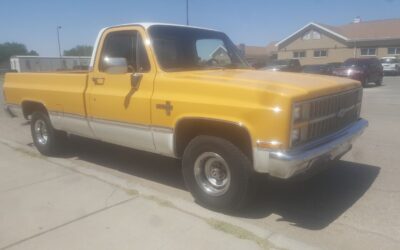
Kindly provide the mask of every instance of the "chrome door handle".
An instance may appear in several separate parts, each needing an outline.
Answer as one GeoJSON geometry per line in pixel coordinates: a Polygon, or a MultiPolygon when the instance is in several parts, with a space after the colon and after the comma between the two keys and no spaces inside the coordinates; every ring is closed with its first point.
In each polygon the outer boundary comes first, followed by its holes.
{"type": "Polygon", "coordinates": [[[92,82],[93,80],[94,84],[99,85],[103,85],[104,83],[105,78],[104,80],[104,78],[96,77],[92,77],[92,82]]]}

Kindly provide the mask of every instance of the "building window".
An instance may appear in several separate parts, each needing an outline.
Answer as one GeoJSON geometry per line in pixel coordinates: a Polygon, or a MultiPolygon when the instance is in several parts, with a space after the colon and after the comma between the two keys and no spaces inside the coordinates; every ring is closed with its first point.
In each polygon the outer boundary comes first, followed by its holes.
{"type": "Polygon", "coordinates": [[[388,54],[391,55],[400,55],[400,47],[395,48],[395,47],[391,48],[388,48],[388,54]]]}
{"type": "Polygon", "coordinates": [[[301,38],[304,40],[317,39],[321,39],[321,34],[319,32],[312,30],[308,32],[301,38]]]}
{"type": "Polygon", "coordinates": [[[314,50],[314,57],[327,57],[327,50],[314,50]]]}
{"type": "Polygon", "coordinates": [[[376,48],[361,48],[361,56],[375,56],[376,54],[376,48]]]}
{"type": "Polygon", "coordinates": [[[302,58],[306,57],[306,51],[297,51],[293,52],[293,58],[302,58]]]}

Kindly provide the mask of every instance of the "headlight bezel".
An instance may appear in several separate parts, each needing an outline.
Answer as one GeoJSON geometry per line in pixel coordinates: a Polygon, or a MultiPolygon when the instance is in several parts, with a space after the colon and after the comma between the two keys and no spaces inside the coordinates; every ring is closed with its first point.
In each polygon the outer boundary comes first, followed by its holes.
{"type": "Polygon", "coordinates": [[[293,103],[292,108],[292,120],[290,134],[290,146],[293,146],[298,144],[302,142],[302,140],[306,138],[307,130],[307,126],[305,126],[308,122],[310,118],[309,116],[310,112],[310,102],[299,102],[297,103],[293,103]]]}
{"type": "Polygon", "coordinates": [[[301,118],[302,107],[301,104],[295,104],[293,108],[292,113],[293,119],[292,117],[293,122],[296,122],[300,120],[301,118]]]}

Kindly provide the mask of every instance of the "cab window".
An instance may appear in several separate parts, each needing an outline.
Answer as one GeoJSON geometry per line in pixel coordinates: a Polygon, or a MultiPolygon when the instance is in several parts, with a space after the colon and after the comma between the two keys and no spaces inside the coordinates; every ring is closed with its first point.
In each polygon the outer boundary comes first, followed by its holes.
{"type": "Polygon", "coordinates": [[[101,55],[100,60],[99,70],[103,72],[106,70],[103,64],[105,58],[124,58],[127,60],[128,68],[128,72],[146,72],[150,70],[150,66],[147,54],[145,49],[144,44],[140,35],[137,31],[120,31],[116,32],[109,33],[105,39],[101,55]]]}

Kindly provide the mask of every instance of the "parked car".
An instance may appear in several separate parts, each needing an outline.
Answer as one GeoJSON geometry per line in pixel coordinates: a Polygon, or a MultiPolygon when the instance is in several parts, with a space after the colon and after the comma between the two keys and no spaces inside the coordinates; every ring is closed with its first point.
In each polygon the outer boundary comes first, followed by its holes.
{"type": "Polygon", "coordinates": [[[317,64],[315,65],[307,65],[303,66],[302,71],[302,72],[312,74],[316,74],[327,75],[327,67],[329,67],[325,64],[317,64]]]}
{"type": "Polygon", "coordinates": [[[383,68],[379,60],[373,57],[374,58],[351,58],[346,60],[338,69],[334,70],[334,75],[344,77],[346,77],[360,81],[364,87],[369,83],[373,82],[377,85],[381,85],[383,78],[383,68]]]}
{"type": "Polygon", "coordinates": [[[333,75],[333,71],[339,68],[342,64],[343,63],[338,62],[334,62],[332,63],[323,64],[307,65],[303,66],[303,70],[301,70],[305,73],[317,74],[326,75],[333,75]]]}
{"type": "Polygon", "coordinates": [[[261,69],[264,70],[281,71],[292,72],[301,72],[302,70],[302,68],[299,60],[297,59],[285,59],[281,60],[274,60],[265,67],[261,69]]]}
{"type": "Polygon", "coordinates": [[[260,173],[279,178],[286,179],[319,167],[324,163],[338,159],[350,150],[354,141],[367,126],[368,122],[360,117],[363,90],[359,82],[352,80],[299,74],[295,77],[279,72],[272,73],[251,69],[231,40],[222,32],[194,27],[175,25],[140,23],[105,28],[101,30],[95,44],[89,71],[42,73],[6,73],[3,87],[6,111],[13,117],[23,117],[30,120],[32,137],[35,146],[43,155],[54,155],[61,149],[69,133],[182,160],[182,172],[185,184],[199,203],[218,209],[233,209],[241,207],[252,189],[250,183],[254,174],[260,173]]]}
{"type": "Polygon", "coordinates": [[[327,63],[326,66],[326,74],[329,75],[333,75],[333,72],[337,69],[342,65],[342,62],[334,62],[330,63],[327,63]]]}
{"type": "Polygon", "coordinates": [[[380,59],[380,61],[382,65],[384,74],[388,74],[399,75],[400,73],[400,59],[399,59],[396,57],[384,57],[380,59]]]}

